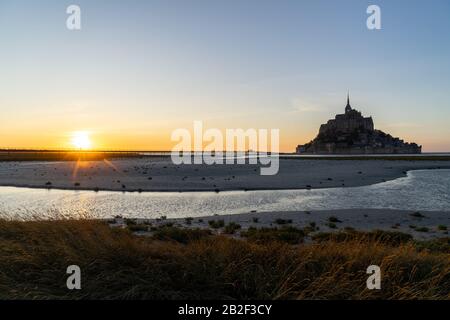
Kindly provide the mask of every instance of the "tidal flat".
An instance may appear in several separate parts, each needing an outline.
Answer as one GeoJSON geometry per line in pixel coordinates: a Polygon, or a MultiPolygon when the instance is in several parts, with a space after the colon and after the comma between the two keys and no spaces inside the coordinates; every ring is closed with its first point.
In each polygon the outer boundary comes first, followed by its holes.
{"type": "Polygon", "coordinates": [[[384,158],[376,159],[312,159],[280,158],[278,174],[270,176],[260,176],[260,166],[247,164],[221,165],[174,165],[168,156],[160,157],[137,157],[84,161],[14,161],[0,162],[0,186],[86,190],[135,191],[209,191],[244,190],[272,190],[350,187],[369,185],[406,176],[407,171],[412,170],[450,168],[450,161],[422,159],[384,158]]]}

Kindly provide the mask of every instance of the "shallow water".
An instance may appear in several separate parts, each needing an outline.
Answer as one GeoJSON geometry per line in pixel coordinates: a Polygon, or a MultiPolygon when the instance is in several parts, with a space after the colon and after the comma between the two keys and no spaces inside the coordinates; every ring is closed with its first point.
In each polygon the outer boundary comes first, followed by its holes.
{"type": "Polygon", "coordinates": [[[0,217],[12,219],[25,220],[36,218],[44,219],[62,217],[73,217],[111,218],[116,215],[139,218],[157,218],[164,215],[169,218],[184,217],[194,217],[217,214],[219,215],[245,213],[254,210],[261,211],[295,211],[331,209],[380,208],[407,210],[440,211],[450,211],[450,170],[424,170],[410,171],[406,177],[374,185],[361,187],[306,190],[256,191],[236,191],[216,193],[208,192],[160,192],[130,193],[103,191],[97,193],[92,191],[77,191],[0,187],[0,217]]]}

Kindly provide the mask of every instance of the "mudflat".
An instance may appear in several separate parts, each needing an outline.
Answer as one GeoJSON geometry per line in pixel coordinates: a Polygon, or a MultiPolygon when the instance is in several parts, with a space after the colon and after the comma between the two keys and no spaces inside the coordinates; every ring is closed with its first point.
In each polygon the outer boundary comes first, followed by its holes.
{"type": "Polygon", "coordinates": [[[407,170],[428,169],[450,169],[450,161],[428,160],[388,160],[382,159],[360,160],[298,159],[280,158],[279,171],[275,176],[260,176],[259,165],[242,164],[244,165],[174,165],[169,157],[162,156],[88,161],[16,161],[0,162],[0,185],[24,187],[93,190],[134,191],[208,191],[243,190],[300,189],[340,187],[350,187],[368,185],[398,178],[406,175],[407,170]]]}

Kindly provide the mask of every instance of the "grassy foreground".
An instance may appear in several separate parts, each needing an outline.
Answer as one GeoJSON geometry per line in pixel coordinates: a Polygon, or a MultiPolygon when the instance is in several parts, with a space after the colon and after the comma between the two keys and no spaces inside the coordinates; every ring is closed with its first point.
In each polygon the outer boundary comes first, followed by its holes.
{"type": "Polygon", "coordinates": [[[198,230],[176,230],[157,232],[157,237],[141,237],[133,235],[128,229],[110,228],[104,221],[54,221],[20,222],[0,221],[0,299],[450,299],[450,255],[448,239],[437,243],[416,243],[409,239],[374,236],[355,232],[350,237],[322,235],[314,243],[294,245],[270,238],[260,241],[251,239],[239,240],[198,230]],[[66,287],[66,267],[73,264],[81,266],[82,289],[70,291],[66,287]],[[382,290],[366,290],[367,267],[373,264],[380,265],[382,272],[382,290]]]}

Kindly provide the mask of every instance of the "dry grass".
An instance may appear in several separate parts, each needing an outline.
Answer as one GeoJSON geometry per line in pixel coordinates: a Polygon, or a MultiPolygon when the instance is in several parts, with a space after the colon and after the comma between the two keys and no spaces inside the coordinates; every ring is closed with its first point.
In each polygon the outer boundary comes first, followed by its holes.
{"type": "Polygon", "coordinates": [[[161,240],[134,236],[129,230],[110,228],[105,222],[82,221],[20,222],[0,221],[0,299],[229,299],[445,299],[450,299],[450,257],[447,246],[429,251],[426,244],[420,248],[413,242],[394,244],[355,237],[346,241],[329,239],[319,243],[292,245],[275,241],[260,243],[233,239],[226,237],[204,235],[184,244],[168,239],[161,240]],[[382,268],[382,291],[370,291],[366,289],[366,268],[373,263],[382,268]],[[80,265],[82,272],[82,290],[66,290],[66,267],[72,264],[80,265]]]}

